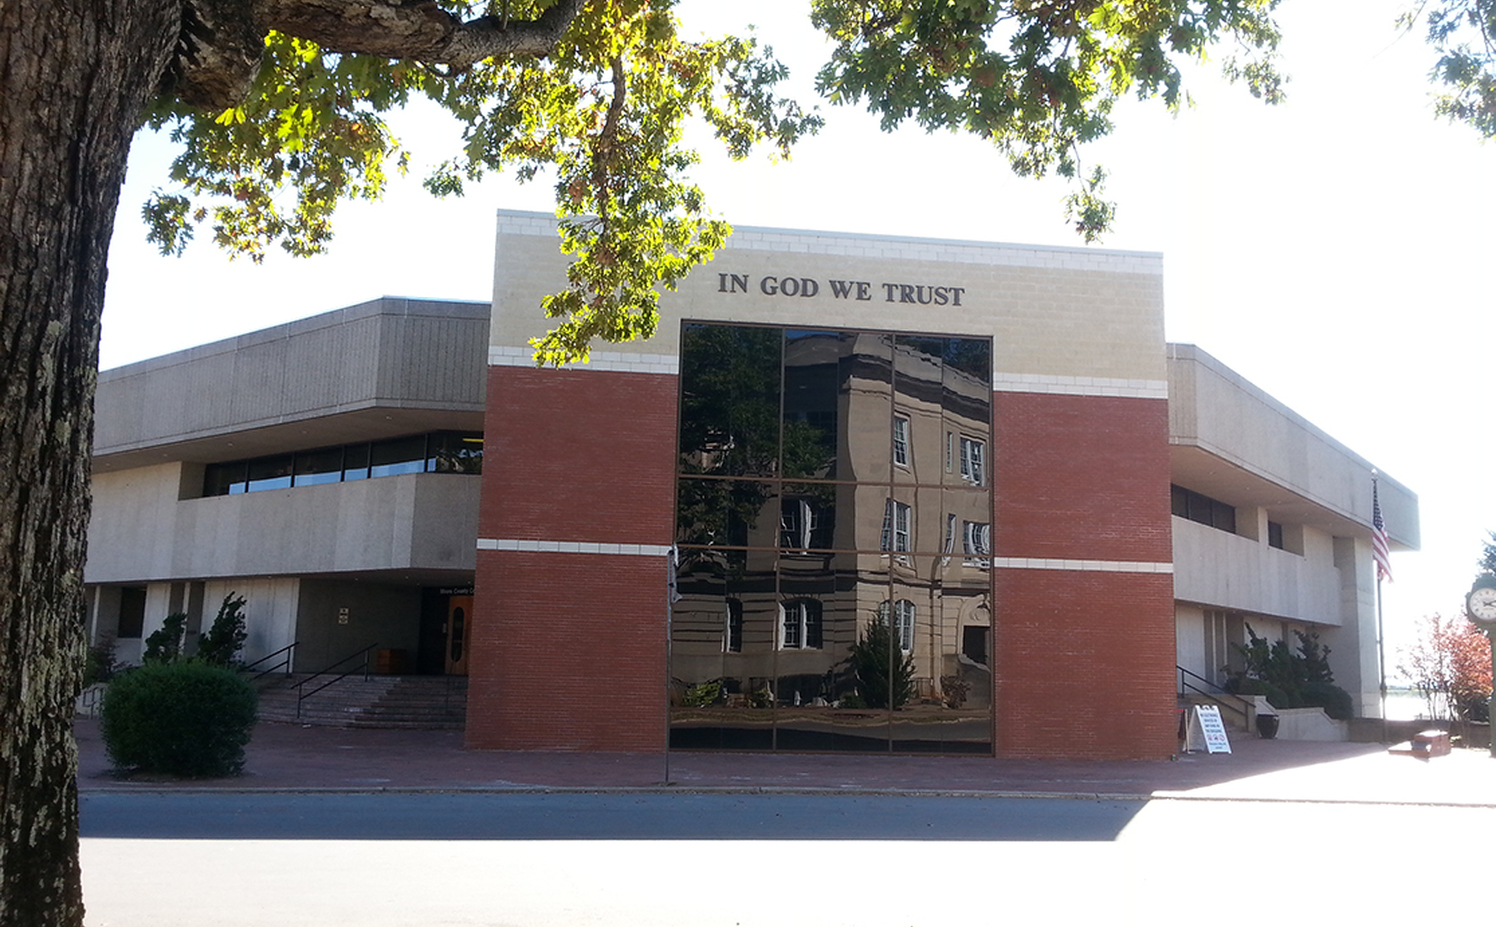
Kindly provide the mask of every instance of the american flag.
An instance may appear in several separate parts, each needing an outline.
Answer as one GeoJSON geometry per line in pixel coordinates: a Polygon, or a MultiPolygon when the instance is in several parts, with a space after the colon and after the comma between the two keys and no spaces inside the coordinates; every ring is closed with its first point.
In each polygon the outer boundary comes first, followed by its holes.
{"type": "Polygon", "coordinates": [[[1389,542],[1380,508],[1378,498],[1376,481],[1374,479],[1373,488],[1373,514],[1372,518],[1373,534],[1372,540],[1373,552],[1378,580],[1386,579],[1391,581],[1390,554],[1389,542]]]}

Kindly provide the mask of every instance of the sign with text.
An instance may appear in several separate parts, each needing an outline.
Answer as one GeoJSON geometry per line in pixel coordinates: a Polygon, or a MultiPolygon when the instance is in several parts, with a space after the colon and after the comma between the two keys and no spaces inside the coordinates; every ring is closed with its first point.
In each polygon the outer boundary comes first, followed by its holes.
{"type": "Polygon", "coordinates": [[[1224,724],[1221,718],[1219,708],[1214,705],[1198,705],[1192,710],[1186,737],[1186,752],[1230,753],[1231,748],[1224,724]]]}
{"type": "Polygon", "coordinates": [[[830,278],[823,289],[821,280],[809,277],[765,275],[752,282],[747,274],[718,273],[718,292],[730,294],[738,293],[747,294],[755,289],[764,296],[806,298],[828,296],[833,299],[858,302],[875,301],[912,304],[961,306],[965,287],[924,283],[859,281],[830,278]]]}

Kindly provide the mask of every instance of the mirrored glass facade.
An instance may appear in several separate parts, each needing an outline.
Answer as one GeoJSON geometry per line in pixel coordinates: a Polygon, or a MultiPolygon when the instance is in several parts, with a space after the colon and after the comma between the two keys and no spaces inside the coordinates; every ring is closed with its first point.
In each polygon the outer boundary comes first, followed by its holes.
{"type": "Polygon", "coordinates": [[[686,323],[682,332],[677,490],[678,595],[671,614],[671,746],[679,749],[990,753],[992,748],[991,421],[991,342],[984,339],[905,334],[686,323]]]}

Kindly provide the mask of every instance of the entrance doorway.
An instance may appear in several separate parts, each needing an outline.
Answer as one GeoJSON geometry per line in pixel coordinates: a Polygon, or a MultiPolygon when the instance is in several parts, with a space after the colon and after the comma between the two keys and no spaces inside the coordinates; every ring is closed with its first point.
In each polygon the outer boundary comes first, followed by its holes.
{"type": "Polygon", "coordinates": [[[423,588],[419,639],[415,671],[424,675],[466,675],[471,643],[474,593],[471,585],[465,586],[429,587],[423,588]]]}
{"type": "Polygon", "coordinates": [[[445,655],[445,672],[450,675],[467,675],[467,668],[471,630],[471,620],[473,599],[472,595],[456,596],[448,597],[446,628],[445,655]]]}

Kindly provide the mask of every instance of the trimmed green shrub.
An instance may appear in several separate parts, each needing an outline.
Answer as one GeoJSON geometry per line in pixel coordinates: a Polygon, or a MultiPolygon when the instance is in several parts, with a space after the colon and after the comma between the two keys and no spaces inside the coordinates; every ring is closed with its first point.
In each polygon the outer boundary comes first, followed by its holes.
{"type": "Polygon", "coordinates": [[[219,777],[240,772],[258,708],[256,688],[232,670],[197,661],[169,663],[151,663],[117,675],[106,689],[102,711],[102,735],[110,758],[118,767],[185,777],[219,777]]]}

